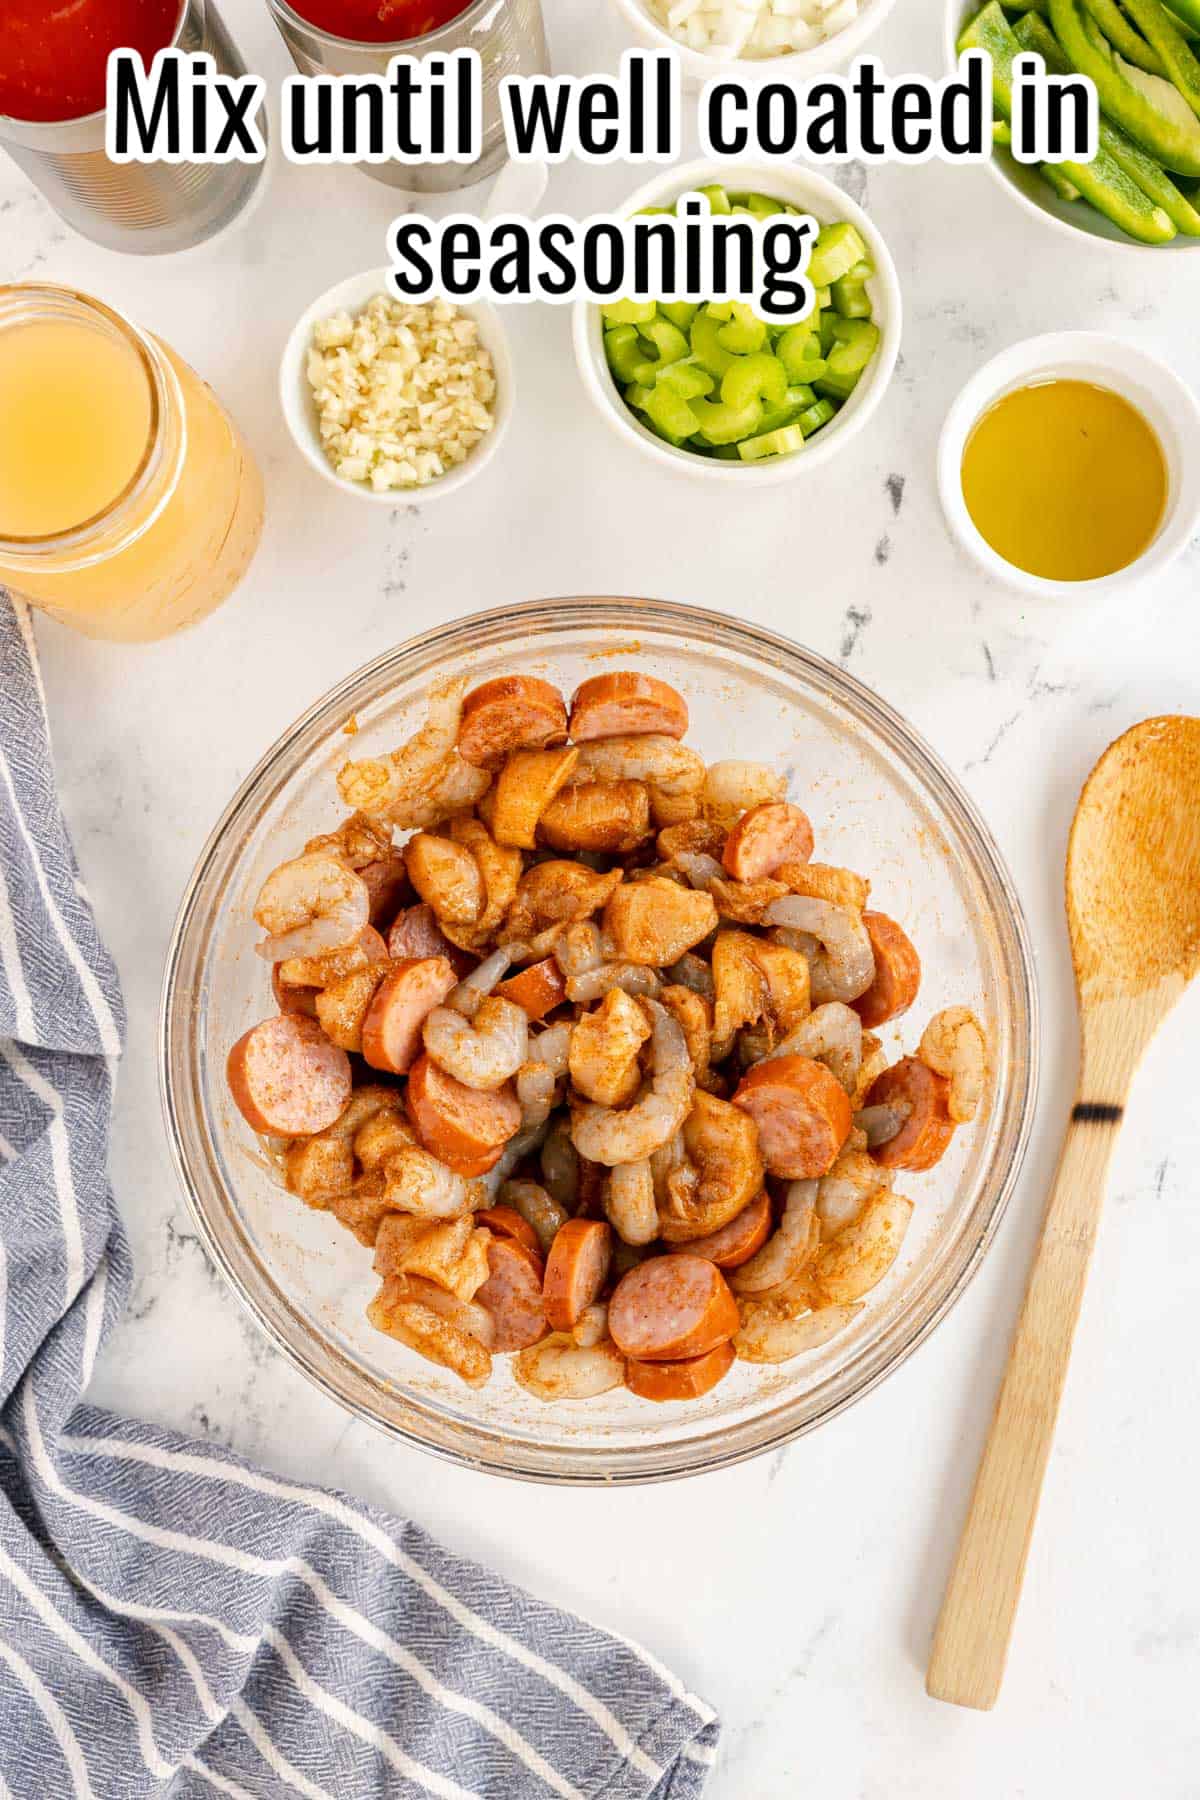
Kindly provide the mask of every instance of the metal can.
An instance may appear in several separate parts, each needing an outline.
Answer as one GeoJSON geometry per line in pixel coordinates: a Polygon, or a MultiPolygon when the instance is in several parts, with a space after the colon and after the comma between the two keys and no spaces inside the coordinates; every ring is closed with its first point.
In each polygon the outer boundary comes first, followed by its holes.
{"type": "Polygon", "coordinates": [[[366,43],[335,36],[307,22],[284,0],[268,0],[268,6],[301,74],[344,75],[385,74],[390,58],[400,53],[417,57],[472,48],[480,53],[482,82],[482,138],[480,158],[474,163],[376,163],[359,165],[371,178],[416,194],[446,192],[469,186],[492,175],[507,156],[499,97],[500,83],[507,76],[548,74],[548,55],[539,0],[473,0],[459,16],[424,36],[386,43],[366,43]]]}
{"type": "MultiPolygon", "coordinates": [[[[143,254],[161,254],[188,248],[207,240],[232,222],[250,202],[265,174],[265,164],[114,163],[105,155],[105,111],[53,122],[27,121],[0,114],[0,144],[20,166],[58,214],[82,235],[110,249],[143,254]]],[[[183,0],[171,45],[190,54],[206,52],[213,57],[217,72],[237,77],[248,72],[212,0],[183,0]]],[[[265,113],[260,110],[259,127],[266,132],[265,113]]]]}

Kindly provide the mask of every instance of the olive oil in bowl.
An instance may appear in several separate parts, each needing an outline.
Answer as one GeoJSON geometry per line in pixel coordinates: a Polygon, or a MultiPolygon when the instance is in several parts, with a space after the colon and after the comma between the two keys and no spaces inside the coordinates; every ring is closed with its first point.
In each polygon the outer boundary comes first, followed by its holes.
{"type": "Polygon", "coordinates": [[[1045,580],[1067,582],[1097,580],[1129,567],[1151,546],[1163,520],[1168,496],[1168,468],[1159,439],[1143,415],[1119,393],[1087,380],[1050,378],[1011,390],[982,412],[966,440],[961,463],[962,495],[974,525],[993,551],[1015,568],[1045,580]]]}

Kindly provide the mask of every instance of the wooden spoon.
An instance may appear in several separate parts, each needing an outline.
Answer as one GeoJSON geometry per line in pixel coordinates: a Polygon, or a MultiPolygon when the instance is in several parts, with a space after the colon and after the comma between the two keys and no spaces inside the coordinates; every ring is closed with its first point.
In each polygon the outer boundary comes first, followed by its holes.
{"type": "Polygon", "coordinates": [[[1200,718],[1167,716],[1139,723],[1109,747],[1086,782],[1075,814],[1066,857],[1066,903],[1081,1018],[1081,1059],[1079,1085],[1014,1340],[934,1639],[926,1690],[933,1697],[984,1710],[993,1707],[999,1692],[1103,1197],[1106,1173],[1135,1069],[1154,1032],[1200,965],[1200,718]]]}

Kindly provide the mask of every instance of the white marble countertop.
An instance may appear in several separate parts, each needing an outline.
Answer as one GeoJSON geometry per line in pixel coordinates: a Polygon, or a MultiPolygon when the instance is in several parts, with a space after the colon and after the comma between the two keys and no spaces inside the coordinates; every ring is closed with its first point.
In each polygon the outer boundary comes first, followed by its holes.
{"type": "MultiPolygon", "coordinates": [[[[838,1800],[1044,1800],[1066,1794],[1184,1800],[1198,1792],[1200,1377],[1194,1293],[1200,1261],[1194,1056],[1200,1040],[1200,994],[1185,1001],[1149,1054],[1122,1139],[1002,1702],[993,1716],[969,1715],[924,1697],[923,1661],[1070,1097],[1076,1046],[1060,887],[1066,831],[1080,782],[1109,739],[1151,712],[1200,709],[1200,544],[1155,585],[1101,613],[1041,610],[981,578],[948,543],[933,485],[935,434],[957,387],[993,351],[1037,331],[1088,326],[1122,333],[1165,356],[1200,389],[1196,296],[1178,261],[1074,246],[1025,215],[980,168],[843,170],[892,246],[907,302],[902,367],[874,425],[843,455],[797,484],[763,491],[732,516],[699,488],[629,454],[584,401],[572,364],[567,311],[529,306],[509,313],[521,391],[509,442],[485,478],[434,508],[366,509],[316,478],[286,439],[273,391],[278,350],[298,310],[341,275],[378,264],[395,197],[354,170],[273,168],[271,193],[250,229],[183,257],[141,261],[92,248],[65,228],[0,157],[0,280],[47,276],[97,292],[170,340],[222,393],[260,457],[269,491],[265,543],[233,601],[192,634],[139,651],[90,643],[44,621],[39,628],[64,802],[102,925],[119,963],[130,1015],[112,1165],[139,1271],[131,1309],[99,1361],[96,1399],[224,1442],[280,1471],[341,1485],[405,1514],[538,1591],[643,1640],[721,1711],[726,1731],[713,1800],[783,1800],[808,1789],[838,1800]],[[982,1274],[930,1342],[878,1391],[818,1433],[769,1458],[691,1482],[613,1493],[539,1490],[449,1468],[353,1422],[274,1355],[204,1258],[168,1160],[156,1090],[154,1034],[162,961],[179,896],[205,835],[243,773],[286,725],[335,679],[410,633],[458,615],[530,597],[575,592],[661,596],[744,614],[837,659],[906,714],[964,780],[1009,858],[1037,946],[1044,1011],[1044,1079],[1038,1125],[1019,1191],[982,1274]]],[[[614,12],[547,0],[556,68],[613,69],[622,43],[614,12]]],[[[940,69],[937,8],[898,7],[877,43],[892,72],[940,69]]],[[[564,166],[553,173],[553,204],[580,215],[617,200],[636,183],[631,171],[564,166]]],[[[289,67],[260,0],[224,0],[247,59],[275,85],[289,67]]]]}

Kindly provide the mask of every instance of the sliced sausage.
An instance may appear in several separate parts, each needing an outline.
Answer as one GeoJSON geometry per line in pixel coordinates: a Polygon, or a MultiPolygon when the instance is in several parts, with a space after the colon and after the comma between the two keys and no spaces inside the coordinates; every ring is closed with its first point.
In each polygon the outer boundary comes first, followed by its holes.
{"type": "Polygon", "coordinates": [[[609,1305],[609,1331],[618,1348],[628,1356],[647,1361],[672,1361],[704,1355],[733,1336],[740,1322],[735,1300],[719,1269],[706,1259],[687,1253],[650,1258],[626,1273],[616,1287],[609,1305]]]}
{"type": "Polygon", "coordinates": [[[231,1094],[242,1115],[255,1131],[289,1137],[312,1136],[335,1123],[351,1096],[351,1071],[347,1053],[329,1042],[317,1022],[298,1014],[281,1014],[257,1023],[234,1044],[227,1059],[227,1078],[231,1094]]]}
{"type": "Polygon", "coordinates": [[[477,1291],[473,1300],[491,1315],[495,1328],[494,1349],[502,1353],[524,1349],[540,1340],[547,1332],[542,1287],[542,1267],[540,1259],[512,1239],[493,1238],[488,1253],[489,1277],[477,1291]]]}
{"type": "Polygon", "coordinates": [[[658,678],[631,671],[620,671],[591,678],[581,684],[572,700],[569,735],[576,742],[626,735],[661,734],[680,739],[686,735],[689,722],[687,703],[676,690],[658,678]]]}
{"type": "Polygon", "coordinates": [[[735,1361],[733,1342],[726,1340],[704,1355],[677,1361],[641,1361],[633,1358],[626,1362],[626,1386],[637,1396],[650,1401],[663,1402],[698,1398],[709,1391],[723,1379],[735,1361]]]}
{"type": "Polygon", "coordinates": [[[397,852],[371,862],[356,871],[368,888],[370,909],[369,916],[372,928],[392,919],[398,909],[412,893],[402,855],[397,852]]]}
{"type": "Polygon", "coordinates": [[[810,820],[800,808],[784,801],[771,801],[754,806],[744,813],[729,832],[722,854],[724,869],[736,880],[746,882],[764,879],[783,863],[805,863],[811,857],[814,839],[810,820]]]}
{"type": "Polygon", "coordinates": [[[600,1293],[607,1275],[612,1253],[612,1234],[608,1223],[576,1217],[564,1224],[556,1234],[547,1257],[544,1282],[544,1296],[547,1321],[554,1331],[570,1332],[585,1309],[600,1293]]]}
{"type": "Polygon", "coordinates": [[[521,1006],[531,1021],[540,1021],[566,999],[565,979],[556,960],[551,957],[530,965],[498,985],[495,990],[496,995],[521,1006]]]}
{"type": "Polygon", "coordinates": [[[632,852],[651,832],[648,791],[644,783],[630,779],[607,782],[591,782],[568,788],[559,793],[544,811],[538,825],[538,839],[553,849],[614,854],[632,852]]]}
{"type": "Polygon", "coordinates": [[[949,1082],[914,1057],[905,1057],[879,1075],[866,1095],[866,1106],[889,1106],[905,1116],[898,1134],[870,1151],[875,1162],[882,1167],[924,1171],[937,1164],[950,1142],[956,1127],[949,1111],[949,1082]]]}
{"type": "Polygon", "coordinates": [[[442,931],[433,908],[426,902],[402,909],[394,920],[388,933],[386,948],[387,954],[395,960],[409,960],[444,956],[450,963],[460,980],[476,965],[476,958],[452,944],[442,931]]]}
{"type": "Polygon", "coordinates": [[[903,1014],[911,1005],[918,991],[921,975],[921,965],[917,951],[902,928],[887,915],[869,910],[861,914],[870,939],[875,958],[875,977],[870,987],[851,1004],[867,1028],[874,1028],[903,1014]]]}
{"type": "Polygon", "coordinates": [[[734,1268],[749,1260],[765,1243],[771,1231],[772,1215],[769,1197],[763,1191],[728,1223],[715,1231],[680,1245],[678,1251],[704,1257],[722,1268],[734,1268]]]}
{"type": "Polygon", "coordinates": [[[277,963],[272,966],[272,993],[281,1013],[299,1014],[312,1018],[316,1018],[316,998],[318,990],[310,987],[296,987],[282,981],[280,972],[283,964],[277,963]]]}
{"type": "Polygon", "coordinates": [[[506,1143],[521,1127],[521,1106],[509,1086],[491,1091],[481,1091],[466,1087],[437,1066],[425,1053],[412,1066],[407,1089],[407,1102],[410,1118],[423,1147],[452,1170],[468,1178],[484,1174],[496,1164],[506,1143]]]}
{"type": "Polygon", "coordinates": [[[474,1215],[476,1224],[489,1230],[496,1236],[508,1239],[520,1244],[536,1256],[541,1256],[541,1245],[537,1234],[527,1220],[512,1207],[504,1204],[497,1204],[481,1210],[474,1215]]]}
{"type": "Polygon", "coordinates": [[[397,1074],[407,1073],[421,1049],[421,1029],[428,1014],[445,999],[458,980],[448,959],[439,956],[398,962],[377,988],[362,1023],[362,1051],[367,1062],[374,1068],[397,1074]]]}
{"type": "Polygon", "coordinates": [[[539,748],[566,741],[567,715],[564,700],[553,686],[540,678],[519,675],[493,679],[468,692],[463,703],[456,748],[464,760],[476,766],[495,768],[510,751],[528,747],[539,748]]]}
{"type": "Polygon", "coordinates": [[[733,1104],[745,1111],[756,1123],[761,1153],[768,1172],[790,1180],[816,1178],[828,1172],[852,1129],[852,1111],[847,1094],[827,1068],[804,1056],[783,1056],[761,1062],[746,1073],[733,1097],[733,1104]]]}
{"type": "Polygon", "coordinates": [[[487,822],[494,838],[500,844],[533,850],[536,846],[536,828],[542,813],[571,777],[579,757],[578,749],[565,748],[556,750],[521,750],[510,756],[500,771],[488,797],[487,822]]]}

